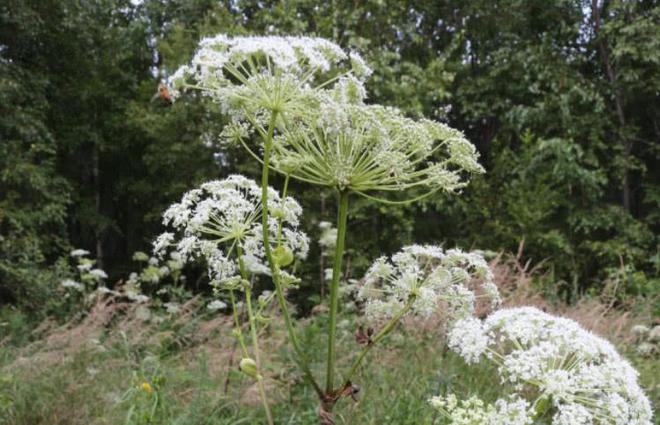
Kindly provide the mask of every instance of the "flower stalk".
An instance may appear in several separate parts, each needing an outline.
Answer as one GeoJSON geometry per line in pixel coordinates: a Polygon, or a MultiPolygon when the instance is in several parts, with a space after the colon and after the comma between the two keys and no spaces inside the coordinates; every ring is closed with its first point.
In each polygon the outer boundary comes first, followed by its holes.
{"type": "Polygon", "coordinates": [[[248,351],[246,346],[241,328],[240,321],[238,315],[238,311],[235,294],[233,289],[229,291],[232,309],[232,314],[234,321],[235,327],[234,334],[238,341],[242,351],[243,357],[248,357],[248,351]]]}
{"type": "Polygon", "coordinates": [[[330,290],[330,302],[327,356],[326,385],[326,393],[331,393],[334,389],[334,372],[336,355],[335,351],[336,331],[338,307],[339,284],[341,273],[342,259],[344,252],[345,238],[347,223],[349,191],[343,190],[339,191],[338,207],[337,230],[337,240],[335,249],[332,280],[330,290]]]}
{"type": "Polygon", "coordinates": [[[417,294],[411,293],[404,307],[386,323],[386,324],[362,349],[354,361],[349,371],[344,378],[345,386],[351,382],[352,378],[357,371],[361,363],[370,350],[391,332],[401,319],[405,316],[415,303],[416,295],[417,294]]]}
{"type": "Polygon", "coordinates": [[[240,274],[243,280],[243,284],[245,296],[246,309],[247,309],[251,337],[256,366],[256,381],[261,400],[267,417],[267,421],[269,425],[274,425],[273,419],[266,394],[261,367],[260,351],[259,347],[257,331],[257,326],[251,300],[252,296],[250,285],[242,256],[242,250],[239,243],[237,246],[237,254],[240,274]]]}
{"type": "Polygon", "coordinates": [[[311,371],[303,353],[297,338],[286,302],[283,289],[279,277],[279,267],[274,260],[270,244],[268,216],[268,191],[269,169],[270,158],[273,142],[273,138],[277,116],[277,112],[273,111],[270,119],[269,126],[264,138],[264,150],[262,166],[262,197],[261,202],[263,210],[262,215],[262,220],[263,240],[266,258],[271,271],[272,279],[275,287],[276,297],[281,310],[287,331],[288,337],[294,349],[296,356],[296,361],[301,368],[307,381],[313,386],[317,394],[322,397],[323,393],[322,389],[316,381],[311,371]]]}

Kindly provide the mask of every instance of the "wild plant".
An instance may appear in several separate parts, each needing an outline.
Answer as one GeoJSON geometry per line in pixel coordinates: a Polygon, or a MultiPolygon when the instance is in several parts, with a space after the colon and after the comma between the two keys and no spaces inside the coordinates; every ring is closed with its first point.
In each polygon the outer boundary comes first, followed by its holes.
{"type": "MultiPolygon", "coordinates": [[[[409,245],[390,258],[377,258],[356,290],[356,300],[362,304],[372,327],[355,335],[362,346],[338,382],[336,341],[340,288],[351,198],[362,197],[384,204],[408,204],[439,193],[459,193],[473,174],[483,173],[475,147],[457,130],[428,119],[411,119],[395,108],[365,103],[367,93],[364,84],[372,71],[360,56],[324,39],[303,37],[232,37],[221,35],[202,40],[191,64],[181,67],[170,79],[175,99],[184,91],[195,90],[212,99],[231,120],[219,136],[222,145],[241,145],[261,166],[261,185],[237,175],[206,183],[190,191],[164,213],[164,223],[174,229],[161,235],[154,243],[156,253],[162,257],[174,250],[182,261],[202,260],[206,263],[211,284],[232,306],[236,334],[242,350],[241,371],[257,381],[268,423],[274,423],[263,384],[264,376],[258,334],[266,323],[258,309],[274,298],[279,306],[296,363],[319,398],[319,419],[322,424],[334,424],[333,408],[340,399],[354,395],[358,387],[352,382],[365,357],[408,315],[428,316],[441,308],[449,324],[471,319],[477,302],[483,298],[495,306],[500,299],[487,263],[479,253],[428,245],[409,245]],[[324,383],[314,374],[302,346],[286,298],[287,290],[300,282],[295,265],[306,257],[310,239],[299,228],[303,208],[288,193],[290,179],[334,190],[337,200],[336,225],[324,225],[322,243],[333,263],[330,283],[324,383]],[[275,291],[255,303],[254,285],[259,276],[271,279],[275,291]],[[281,191],[269,186],[271,172],[282,174],[284,182],[281,191]],[[246,310],[248,335],[242,334],[244,325],[236,311],[240,299],[246,310]]],[[[518,409],[517,405],[497,408],[518,409]]]]}
{"type": "MultiPolygon", "coordinates": [[[[100,299],[110,297],[118,298],[129,302],[144,303],[151,299],[143,293],[142,284],[160,282],[164,276],[172,276],[175,288],[179,280],[185,278],[180,274],[182,265],[173,261],[167,262],[167,266],[154,266],[156,258],[149,258],[146,254],[139,252],[135,253],[134,259],[147,264],[140,273],[131,273],[127,280],[118,285],[114,288],[106,286],[108,276],[104,270],[96,266],[97,261],[90,257],[90,252],[83,249],[75,249],[68,254],[74,264],[67,260],[62,272],[65,277],[60,283],[58,289],[62,292],[62,296],[52,308],[66,319],[76,318],[86,314],[100,299]]],[[[166,291],[170,286],[165,286],[166,291]]]]}
{"type": "Polygon", "coordinates": [[[167,313],[174,314],[179,312],[182,303],[192,297],[191,291],[185,287],[186,276],[182,273],[183,263],[180,258],[178,252],[171,252],[167,258],[159,259],[137,250],[133,255],[133,259],[142,267],[139,271],[130,273],[123,287],[124,289],[137,293],[153,293],[152,305],[162,305],[167,313]]]}
{"type": "Polygon", "coordinates": [[[126,407],[126,414],[124,423],[144,425],[156,423],[168,418],[167,405],[167,401],[163,399],[163,388],[166,383],[166,377],[160,372],[160,368],[158,364],[154,359],[147,357],[139,369],[133,372],[129,388],[121,395],[118,405],[126,407]]]}
{"type": "Polygon", "coordinates": [[[73,249],[68,256],[71,258],[64,262],[66,265],[64,273],[67,277],[61,280],[58,289],[62,292],[62,296],[57,304],[54,308],[58,314],[63,314],[65,318],[77,314],[89,307],[91,299],[99,290],[103,291],[105,281],[108,277],[105,271],[100,268],[96,267],[96,260],[89,258],[90,252],[83,249],[73,249]]]}
{"type": "Polygon", "coordinates": [[[651,404],[638,383],[638,374],[630,364],[619,355],[611,343],[587,331],[572,320],[553,316],[531,307],[498,310],[483,320],[469,318],[456,322],[449,334],[449,345],[469,363],[489,362],[495,365],[498,378],[502,385],[501,396],[494,404],[486,404],[476,396],[460,401],[453,393],[432,398],[430,403],[452,424],[513,424],[550,423],[554,425],[611,424],[650,425],[652,418],[651,404]]]}

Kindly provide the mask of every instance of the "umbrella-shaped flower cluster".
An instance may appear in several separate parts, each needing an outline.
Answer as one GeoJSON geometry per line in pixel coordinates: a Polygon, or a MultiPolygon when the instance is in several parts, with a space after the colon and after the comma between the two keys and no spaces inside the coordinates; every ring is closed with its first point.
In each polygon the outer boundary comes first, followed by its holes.
{"type": "MultiPolygon", "coordinates": [[[[261,189],[252,181],[240,175],[233,175],[223,180],[207,182],[185,194],[179,202],[170,206],[164,214],[164,224],[172,226],[177,233],[168,232],[161,234],[154,243],[154,252],[162,254],[173,247],[183,261],[198,258],[206,260],[211,278],[217,285],[233,281],[237,276],[237,264],[232,257],[240,257],[250,274],[269,274],[269,267],[265,264],[261,222],[261,189]]],[[[275,190],[269,188],[271,202],[268,219],[270,239],[274,251],[282,257],[282,265],[288,265],[294,257],[305,258],[309,247],[308,237],[298,229],[300,215],[302,210],[299,204],[291,197],[281,198],[275,190]]]]}
{"type": "Polygon", "coordinates": [[[498,310],[483,321],[471,318],[457,322],[449,335],[449,345],[468,362],[473,363],[488,359],[497,365],[497,371],[502,383],[509,385],[514,393],[520,397],[535,398],[529,415],[535,418],[549,416],[552,425],[614,424],[619,425],[650,425],[652,414],[649,401],[638,384],[637,373],[631,365],[619,355],[611,343],[585,330],[572,320],[553,316],[531,307],[498,310]]]}
{"type": "Polygon", "coordinates": [[[491,271],[483,257],[476,253],[468,253],[455,249],[443,251],[440,247],[413,245],[405,247],[390,259],[382,257],[375,261],[366,274],[357,295],[358,299],[364,301],[366,314],[372,318],[393,317],[408,312],[423,316],[429,316],[443,303],[447,306],[450,317],[460,318],[472,315],[477,297],[485,296],[495,305],[499,302],[498,291],[492,280],[493,276],[491,271]],[[481,281],[479,291],[469,286],[474,279],[481,281]]]}
{"type": "Polygon", "coordinates": [[[487,404],[477,397],[473,396],[466,400],[460,400],[453,393],[443,397],[439,396],[434,397],[429,400],[431,406],[435,409],[453,425],[532,425],[532,419],[529,413],[530,407],[529,402],[519,397],[513,397],[509,399],[499,399],[493,404],[487,404]]]}
{"type": "Polygon", "coordinates": [[[306,182],[373,197],[370,192],[379,191],[388,193],[413,190],[415,198],[440,191],[453,192],[465,187],[471,174],[483,172],[476,149],[460,132],[445,125],[428,119],[414,120],[395,108],[364,104],[367,94],[363,83],[371,72],[359,55],[353,52],[347,53],[336,44],[324,39],[304,37],[231,37],[220,35],[203,40],[191,63],[179,69],[171,79],[174,87],[198,89],[212,98],[231,119],[218,138],[223,142],[242,144],[259,162],[264,160],[259,150],[250,146],[254,133],[272,150],[272,169],[306,182]]]}
{"type": "MultiPolygon", "coordinates": [[[[234,124],[243,123],[245,128],[265,129],[271,113],[278,113],[284,117],[304,110],[317,102],[316,93],[322,90],[330,90],[336,92],[335,96],[345,96],[349,93],[364,93],[363,81],[371,72],[359,54],[345,51],[335,43],[321,38],[288,36],[246,37],[232,37],[223,34],[203,39],[191,63],[180,68],[170,79],[176,97],[181,89],[193,88],[198,89],[218,103],[222,111],[233,117],[234,124]]],[[[228,135],[235,135],[235,128],[228,128],[228,135]]]]}
{"type": "Polygon", "coordinates": [[[407,117],[395,108],[358,103],[346,103],[327,98],[315,109],[310,109],[303,116],[284,129],[274,145],[274,163],[276,169],[293,177],[313,184],[332,187],[365,195],[373,191],[396,192],[412,189],[428,194],[440,191],[452,192],[464,187],[470,174],[483,172],[475,147],[467,141],[462,133],[443,124],[427,119],[416,120],[407,117]]]}

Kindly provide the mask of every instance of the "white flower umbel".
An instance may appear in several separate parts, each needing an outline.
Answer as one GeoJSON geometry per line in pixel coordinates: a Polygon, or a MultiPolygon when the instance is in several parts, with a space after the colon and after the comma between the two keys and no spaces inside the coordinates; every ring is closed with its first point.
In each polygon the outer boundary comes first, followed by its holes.
{"type": "Polygon", "coordinates": [[[498,291],[492,280],[493,276],[488,265],[481,255],[474,253],[468,253],[455,249],[445,251],[436,246],[428,246],[413,245],[404,248],[390,259],[382,257],[375,261],[365,276],[357,294],[358,299],[365,302],[366,314],[372,318],[393,317],[404,311],[423,316],[428,316],[438,309],[440,303],[446,304],[450,316],[456,318],[470,316],[473,312],[476,298],[480,296],[488,297],[493,304],[499,303],[498,291]],[[472,289],[469,285],[473,279],[480,279],[481,294],[472,289]]]}
{"type": "Polygon", "coordinates": [[[287,114],[305,108],[306,99],[320,89],[340,92],[344,96],[358,96],[365,91],[361,85],[371,72],[358,53],[345,51],[335,43],[321,38],[286,36],[262,36],[232,37],[222,34],[203,39],[191,63],[179,69],[170,80],[176,97],[180,89],[191,88],[197,89],[210,96],[236,121],[234,126],[227,128],[223,138],[234,141],[237,134],[247,135],[245,123],[265,125],[271,113],[287,114]]]}
{"type": "MultiPolygon", "coordinates": [[[[233,175],[223,180],[207,182],[185,194],[181,201],[170,206],[164,214],[164,224],[169,224],[176,230],[177,235],[169,232],[161,234],[154,243],[155,252],[161,256],[169,249],[174,249],[181,262],[200,257],[207,262],[210,279],[220,284],[235,281],[238,275],[238,267],[234,260],[239,250],[249,273],[256,274],[264,274],[270,272],[265,263],[261,222],[261,189],[252,181],[240,175],[233,175]]],[[[283,256],[290,254],[291,258],[306,258],[309,245],[307,236],[297,228],[302,210],[300,206],[294,199],[289,197],[281,198],[275,190],[270,189],[269,230],[271,244],[281,244],[283,256]]]]}
{"type": "Polygon", "coordinates": [[[220,300],[214,300],[207,304],[207,309],[214,312],[220,310],[224,309],[228,306],[227,305],[226,303],[220,300]]]}
{"type": "Polygon", "coordinates": [[[498,399],[495,404],[487,404],[477,397],[474,396],[466,400],[460,400],[453,394],[449,394],[443,397],[439,396],[431,398],[429,402],[433,408],[437,410],[444,418],[448,420],[450,425],[527,425],[532,424],[532,418],[529,404],[526,400],[517,397],[512,399],[498,399]]]}
{"type": "Polygon", "coordinates": [[[63,288],[72,289],[73,289],[80,292],[84,291],[85,288],[83,284],[72,279],[64,279],[60,284],[63,288]]]}
{"type": "Polygon", "coordinates": [[[82,249],[76,249],[70,252],[70,256],[75,258],[78,257],[84,257],[90,254],[90,252],[86,250],[82,249]]]}
{"type": "Polygon", "coordinates": [[[329,256],[336,246],[337,234],[337,229],[333,227],[331,223],[326,221],[321,221],[318,226],[320,230],[321,234],[318,241],[322,251],[322,255],[329,256]]]}
{"type": "MultiPolygon", "coordinates": [[[[262,189],[252,181],[240,175],[233,175],[223,180],[207,182],[185,194],[180,202],[172,205],[164,214],[164,223],[173,226],[177,233],[165,233],[155,241],[154,246],[161,257],[167,246],[175,246],[177,262],[184,262],[190,259],[201,258],[206,261],[212,285],[217,289],[227,289],[231,301],[235,328],[234,332],[240,344],[244,357],[242,363],[249,359],[254,365],[256,373],[250,377],[257,379],[257,385],[267,418],[267,423],[274,424],[260,373],[261,364],[258,343],[258,326],[256,314],[252,306],[251,275],[269,273],[272,269],[266,266],[265,260],[277,259],[277,266],[272,268],[274,279],[288,275],[287,283],[292,284],[297,280],[282,269],[292,263],[296,257],[305,258],[309,247],[307,236],[297,229],[302,208],[292,197],[280,197],[275,190],[264,185],[263,189],[269,196],[268,209],[262,206],[262,189]],[[243,290],[252,344],[253,361],[249,356],[248,349],[243,337],[234,290],[243,290]]],[[[216,303],[213,307],[221,307],[216,303]]]]}
{"type": "Polygon", "coordinates": [[[498,366],[497,370],[503,384],[510,386],[513,391],[533,401],[536,416],[551,416],[553,425],[576,425],[581,424],[650,425],[652,414],[649,401],[637,382],[637,372],[617,352],[609,342],[584,329],[572,320],[553,316],[531,307],[498,310],[482,322],[472,318],[458,321],[449,334],[449,346],[471,364],[487,358],[498,366]]]}
{"type": "Polygon", "coordinates": [[[108,276],[107,276],[106,272],[100,269],[92,269],[94,270],[90,270],[88,274],[90,275],[93,280],[98,281],[105,279],[107,279],[108,276]]]}
{"type": "Polygon", "coordinates": [[[299,119],[290,124],[274,144],[274,163],[276,169],[308,183],[332,187],[365,195],[373,191],[394,192],[415,189],[415,195],[432,193],[437,191],[454,192],[466,186],[470,175],[484,171],[478,161],[479,154],[462,133],[443,124],[426,119],[416,120],[406,117],[398,109],[376,105],[366,105],[360,102],[349,104],[326,98],[317,109],[310,109],[299,119]]]}

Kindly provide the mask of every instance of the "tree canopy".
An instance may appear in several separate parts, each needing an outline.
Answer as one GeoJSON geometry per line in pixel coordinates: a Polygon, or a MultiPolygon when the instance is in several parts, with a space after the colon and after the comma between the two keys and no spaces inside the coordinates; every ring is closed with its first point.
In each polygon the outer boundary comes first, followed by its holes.
{"type": "MultiPolygon", "coordinates": [[[[190,96],[172,104],[153,96],[159,84],[191,56],[200,38],[216,34],[299,34],[322,36],[361,52],[376,70],[367,83],[374,102],[398,106],[409,116],[427,115],[462,130],[479,149],[486,173],[468,186],[461,197],[436,196],[414,206],[382,206],[360,199],[349,212],[359,223],[348,235],[367,250],[349,253],[351,267],[360,271],[376,256],[392,253],[413,240],[515,252],[524,240],[524,255],[534,263],[544,262],[565,298],[601,286],[616,273],[624,272],[627,290],[645,294],[657,286],[660,269],[660,126],[657,100],[660,87],[660,5],[650,0],[474,1],[317,1],[105,0],[9,0],[0,7],[0,298],[35,308],[48,294],[49,277],[58,258],[74,246],[90,250],[110,275],[119,278],[130,270],[133,250],[150,250],[151,239],[161,231],[160,214],[186,190],[202,181],[239,171],[251,176],[258,172],[255,162],[238,149],[218,155],[217,137],[228,120],[203,98],[190,96]]],[[[336,214],[323,201],[334,195],[296,183],[293,188],[313,219],[305,224],[315,235],[317,223],[336,214]]],[[[301,293],[314,294],[319,289],[311,286],[301,293]]]]}

